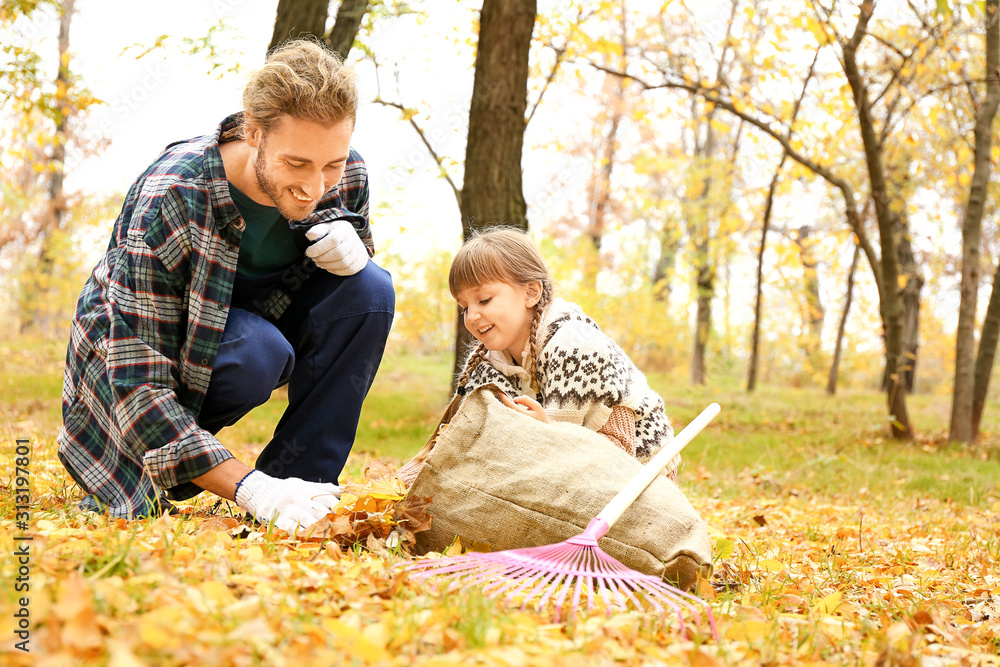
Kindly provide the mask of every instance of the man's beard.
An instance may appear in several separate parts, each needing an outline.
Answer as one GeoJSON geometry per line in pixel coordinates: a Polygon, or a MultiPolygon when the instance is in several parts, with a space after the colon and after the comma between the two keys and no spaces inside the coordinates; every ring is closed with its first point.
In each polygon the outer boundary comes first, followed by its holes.
{"type": "Polygon", "coordinates": [[[291,221],[302,220],[313,212],[315,204],[303,212],[301,209],[289,209],[279,201],[282,191],[274,182],[267,169],[265,157],[266,133],[260,143],[254,165],[254,171],[260,188],[272,201],[282,216],[291,221]]]}

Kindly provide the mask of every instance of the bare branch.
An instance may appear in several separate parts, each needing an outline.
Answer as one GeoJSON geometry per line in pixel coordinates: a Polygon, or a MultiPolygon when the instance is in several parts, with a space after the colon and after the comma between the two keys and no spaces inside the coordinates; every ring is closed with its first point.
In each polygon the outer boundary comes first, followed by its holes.
{"type": "Polygon", "coordinates": [[[425,146],[440,170],[441,174],[445,179],[452,189],[459,207],[461,207],[461,191],[456,185],[449,174],[441,158],[434,149],[428,140],[423,130],[414,119],[414,109],[409,109],[400,103],[390,102],[377,98],[373,102],[397,109],[404,113],[404,117],[415,131],[425,146]]]}
{"type": "MultiPolygon", "coordinates": [[[[380,65],[377,59],[373,55],[371,59],[376,71],[375,79],[377,88],[376,97],[373,102],[397,109],[403,113],[404,119],[408,121],[423,143],[439,168],[440,172],[451,188],[458,204],[461,209],[461,190],[456,185],[448,172],[443,160],[434,149],[427,138],[425,133],[418,123],[414,120],[415,110],[406,107],[401,103],[385,101],[381,96],[380,78],[378,74],[380,65]]],[[[397,74],[397,91],[398,89],[398,72],[397,74]]]]}
{"type": "Polygon", "coordinates": [[[531,109],[525,121],[526,125],[530,123],[542,100],[547,89],[554,79],[557,73],[566,53],[566,48],[551,46],[556,55],[555,61],[551,70],[545,81],[537,99],[531,109]]]}
{"type": "Polygon", "coordinates": [[[882,287],[878,269],[880,261],[861,223],[854,192],[849,182],[824,166],[800,152],[791,145],[790,131],[783,134],[772,128],[770,124],[736,107],[734,103],[719,96],[717,92],[688,82],[667,81],[660,84],[653,84],[635,76],[590,62],[591,66],[606,73],[631,79],[645,90],[668,89],[683,90],[712,104],[728,112],[760,130],[779,143],[788,156],[825,180],[839,190],[844,198],[848,223],[857,236],[871,266],[881,293],[882,287]]]}
{"type": "Polygon", "coordinates": [[[874,8],[874,0],[863,0],[855,29],[850,39],[844,46],[845,50],[849,49],[853,52],[857,50],[861,42],[868,33],[867,26],[873,14],[874,8]]]}

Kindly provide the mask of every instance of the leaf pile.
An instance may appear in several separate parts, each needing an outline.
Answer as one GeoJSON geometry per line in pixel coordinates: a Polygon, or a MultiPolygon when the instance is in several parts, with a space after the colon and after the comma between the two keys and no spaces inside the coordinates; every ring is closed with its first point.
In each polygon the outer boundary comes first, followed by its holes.
{"type": "Polygon", "coordinates": [[[313,526],[307,534],[306,540],[317,541],[331,540],[342,546],[349,547],[360,544],[372,552],[399,547],[409,551],[415,546],[415,533],[430,529],[431,517],[428,511],[430,498],[406,497],[407,489],[402,480],[396,476],[396,469],[378,460],[371,460],[363,471],[364,482],[357,484],[349,484],[342,487],[341,499],[331,514],[313,526]]]}

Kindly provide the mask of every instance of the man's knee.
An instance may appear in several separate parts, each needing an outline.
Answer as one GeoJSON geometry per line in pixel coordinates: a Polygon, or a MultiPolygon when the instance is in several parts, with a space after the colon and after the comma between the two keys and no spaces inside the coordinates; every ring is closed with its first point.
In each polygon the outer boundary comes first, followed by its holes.
{"type": "Polygon", "coordinates": [[[330,275],[322,276],[313,286],[316,297],[312,304],[307,306],[309,312],[308,316],[315,324],[320,325],[346,318],[367,315],[378,315],[386,317],[391,321],[394,313],[395,295],[391,275],[384,269],[373,262],[369,261],[365,268],[353,275],[344,277],[330,275]]]}
{"type": "Polygon", "coordinates": [[[259,405],[267,401],[273,389],[287,381],[294,364],[295,355],[291,345],[274,325],[262,318],[238,309],[232,309],[214,369],[209,391],[218,400],[228,405],[259,405]]]}
{"type": "Polygon", "coordinates": [[[356,275],[361,284],[357,288],[366,294],[372,306],[372,310],[380,310],[390,313],[394,313],[395,295],[391,274],[387,271],[370,260],[365,268],[356,275]]]}

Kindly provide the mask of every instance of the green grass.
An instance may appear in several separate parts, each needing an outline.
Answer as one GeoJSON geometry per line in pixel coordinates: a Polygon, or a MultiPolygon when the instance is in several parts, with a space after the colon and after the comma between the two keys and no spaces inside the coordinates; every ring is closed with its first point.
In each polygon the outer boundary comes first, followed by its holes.
{"type": "Polygon", "coordinates": [[[940,418],[941,404],[949,401],[939,396],[919,394],[908,397],[908,408],[918,434],[916,442],[897,442],[888,437],[883,396],[877,392],[850,390],[831,397],[821,390],[763,386],[750,395],[740,388],[687,387],[676,379],[653,376],[650,383],[663,395],[669,413],[676,422],[686,423],[711,401],[719,402],[724,410],[710,429],[687,447],[684,480],[691,480],[702,465],[707,479],[696,483],[702,491],[725,498],[741,492],[730,483],[736,478],[748,477],[756,484],[770,486],[775,492],[795,493],[804,491],[866,493],[889,498],[903,494],[930,497],[980,505],[1000,496],[1000,453],[996,437],[998,405],[985,418],[983,443],[975,448],[946,443],[946,418],[940,418]]]}

